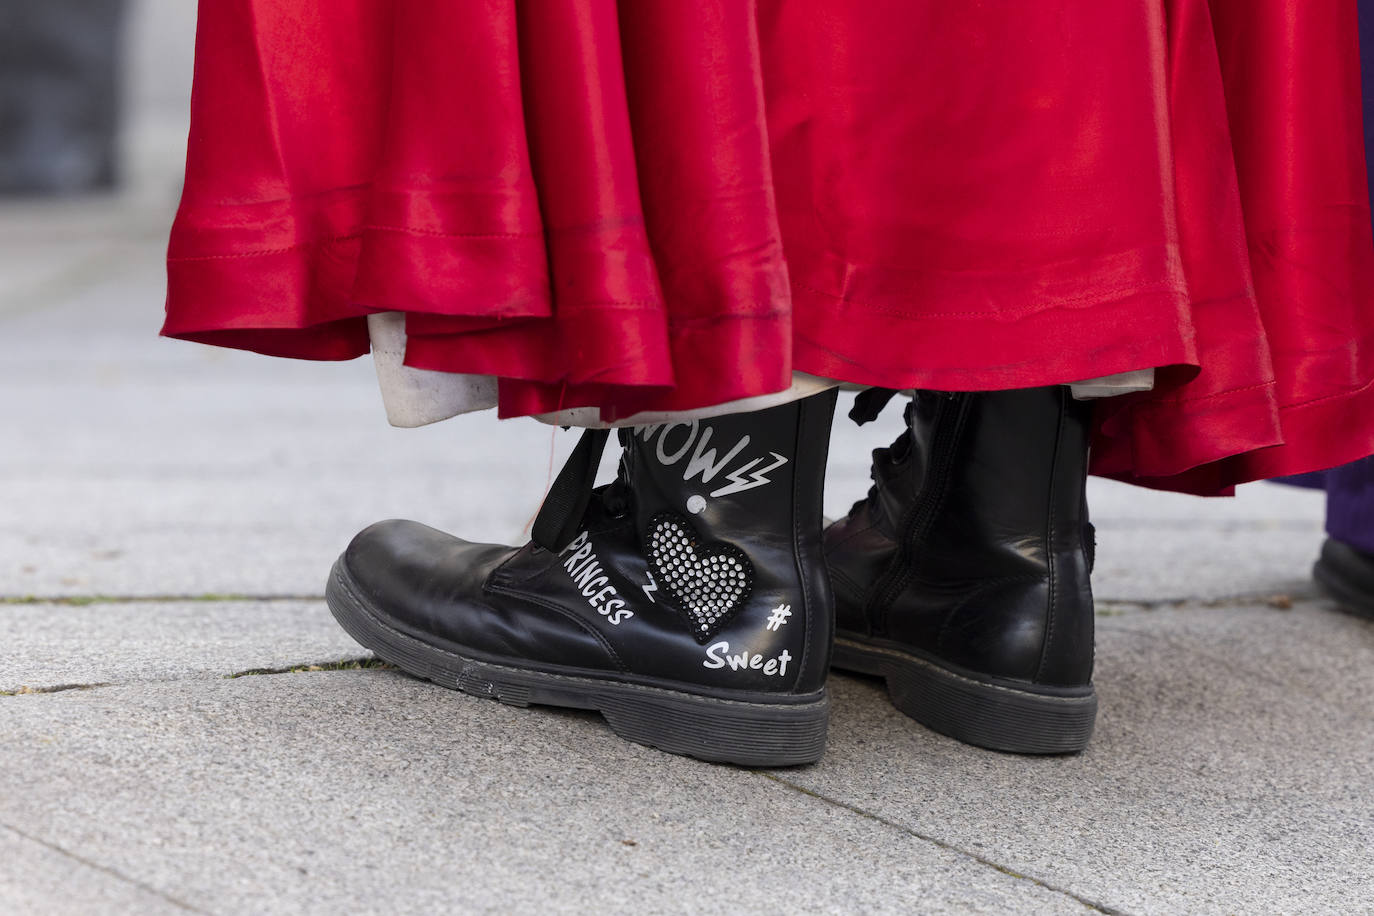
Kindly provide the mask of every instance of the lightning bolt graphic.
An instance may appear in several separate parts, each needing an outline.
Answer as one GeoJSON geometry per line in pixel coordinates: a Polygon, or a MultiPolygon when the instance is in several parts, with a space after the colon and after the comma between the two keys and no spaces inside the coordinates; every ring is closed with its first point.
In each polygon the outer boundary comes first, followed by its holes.
{"type": "Polygon", "coordinates": [[[726,474],[727,479],[733,482],[729,485],[711,492],[710,496],[717,497],[733,494],[761,486],[771,482],[767,475],[787,462],[787,458],[775,452],[770,452],[775,462],[750,474],[751,469],[764,459],[758,458],[753,459],[732,472],[726,474]],[[749,473],[748,481],[744,477],[745,473],[749,473]]]}
{"type": "Polygon", "coordinates": [[[658,591],[658,587],[651,574],[646,571],[646,575],[648,578],[648,583],[641,588],[652,603],[657,603],[650,592],[658,591]]]}

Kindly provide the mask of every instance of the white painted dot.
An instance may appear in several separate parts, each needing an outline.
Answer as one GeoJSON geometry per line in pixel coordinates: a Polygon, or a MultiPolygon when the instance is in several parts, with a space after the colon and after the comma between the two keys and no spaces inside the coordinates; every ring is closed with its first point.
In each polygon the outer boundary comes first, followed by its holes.
{"type": "Polygon", "coordinates": [[[686,505],[689,512],[693,514],[701,514],[705,509],[707,504],[705,498],[698,494],[694,494],[688,498],[686,505]]]}

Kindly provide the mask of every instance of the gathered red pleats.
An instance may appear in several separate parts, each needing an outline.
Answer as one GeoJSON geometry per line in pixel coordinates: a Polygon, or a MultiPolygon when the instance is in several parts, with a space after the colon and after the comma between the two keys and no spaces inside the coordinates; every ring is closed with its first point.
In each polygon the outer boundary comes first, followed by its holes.
{"type": "Polygon", "coordinates": [[[958,390],[1034,387],[1159,366],[1156,390],[1100,403],[1093,470],[1158,487],[1215,493],[1243,480],[1333,465],[1374,451],[1374,253],[1365,173],[1355,0],[1164,0],[950,3],[918,0],[344,0],[313,6],[277,0],[215,0],[201,5],[187,183],[170,245],[167,335],[284,356],[338,360],[367,352],[367,313],[405,312],[408,366],[498,376],[502,416],[595,405],[609,421],[643,410],[685,410],[786,389],[794,370],[867,385],[958,390]]]}

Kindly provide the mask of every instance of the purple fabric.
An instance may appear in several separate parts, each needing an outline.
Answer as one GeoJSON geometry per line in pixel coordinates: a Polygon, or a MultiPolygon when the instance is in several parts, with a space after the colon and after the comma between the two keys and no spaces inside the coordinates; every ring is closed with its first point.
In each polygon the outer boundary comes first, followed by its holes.
{"type": "Polygon", "coordinates": [[[1318,490],[1325,489],[1328,471],[1316,471],[1304,474],[1276,478],[1272,481],[1284,484],[1318,490]]]}
{"type": "Polygon", "coordinates": [[[1374,553],[1374,456],[1324,472],[1327,496],[1327,512],[1326,525],[1328,535],[1334,539],[1347,543],[1364,552],[1374,553]]]}

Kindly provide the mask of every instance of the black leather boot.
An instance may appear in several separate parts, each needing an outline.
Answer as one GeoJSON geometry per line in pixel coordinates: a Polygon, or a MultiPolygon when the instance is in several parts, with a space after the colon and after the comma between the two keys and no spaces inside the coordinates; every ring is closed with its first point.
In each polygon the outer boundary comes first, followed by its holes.
{"type": "Polygon", "coordinates": [[[534,541],[521,548],[471,543],[414,522],[388,520],[360,532],[336,564],[326,588],[334,617],[360,642],[407,672],[468,693],[518,705],[541,704],[598,710],[617,735],[668,751],[740,765],[773,766],[814,762],[823,753],[829,706],[824,686],[832,638],[832,602],[821,549],[821,495],[835,393],[831,392],[764,411],[620,431],[624,452],[617,481],[593,491],[590,487],[607,431],[588,430],[552,488],[534,526],[534,541]]]}
{"type": "Polygon", "coordinates": [[[1374,555],[1363,551],[1345,542],[1328,537],[1323,544],[1320,556],[1313,569],[1314,578],[1321,588],[1336,601],[1339,606],[1353,614],[1374,619],[1374,555]]]}
{"type": "Polygon", "coordinates": [[[1022,753],[1060,753],[1081,751],[1091,736],[1097,705],[1091,678],[1093,662],[1093,605],[1089,581],[1092,546],[1085,499],[1089,405],[1074,400],[1066,387],[952,395],[919,391],[907,412],[908,430],[892,447],[875,450],[871,493],[825,532],[825,549],[835,591],[837,626],[834,666],[883,677],[897,708],[938,732],[984,747],[1022,753]]]}

